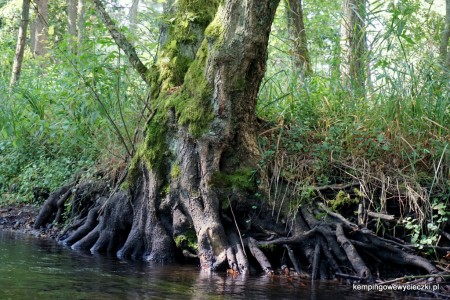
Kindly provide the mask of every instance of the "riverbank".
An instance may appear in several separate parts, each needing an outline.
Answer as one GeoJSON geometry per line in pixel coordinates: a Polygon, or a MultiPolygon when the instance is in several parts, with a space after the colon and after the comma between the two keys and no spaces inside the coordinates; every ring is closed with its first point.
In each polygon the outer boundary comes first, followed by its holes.
{"type": "Polygon", "coordinates": [[[33,228],[34,222],[38,213],[40,208],[32,205],[21,204],[19,205],[10,205],[0,206],[0,230],[12,231],[32,235],[39,238],[44,238],[55,239],[59,233],[59,229],[56,227],[52,227],[48,229],[42,230],[37,230],[33,228]]]}

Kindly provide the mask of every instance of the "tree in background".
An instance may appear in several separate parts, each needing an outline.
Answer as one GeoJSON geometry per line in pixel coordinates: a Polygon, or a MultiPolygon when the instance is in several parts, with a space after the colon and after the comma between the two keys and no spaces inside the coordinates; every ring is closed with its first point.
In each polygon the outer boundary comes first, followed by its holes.
{"type": "Polygon", "coordinates": [[[67,21],[68,25],[67,27],[69,35],[72,37],[72,41],[68,41],[74,45],[70,48],[72,48],[72,52],[76,52],[76,46],[75,44],[77,40],[77,25],[78,5],[78,0],[67,0],[67,21]]]}
{"type": "Polygon", "coordinates": [[[287,13],[289,37],[293,46],[294,51],[293,51],[292,55],[295,67],[300,70],[306,75],[310,75],[312,72],[312,68],[308,48],[308,44],[304,20],[302,4],[302,0],[286,0],[286,9],[287,13]]]}
{"type": "Polygon", "coordinates": [[[86,4],[86,0],[78,0],[78,4],[77,9],[78,7],[78,14],[77,23],[78,33],[77,31],[78,36],[77,41],[79,45],[83,42],[85,33],[85,24],[86,4]]]}
{"type": "Polygon", "coordinates": [[[130,30],[131,32],[135,32],[136,30],[136,26],[139,3],[139,0],[133,0],[130,8],[128,17],[129,19],[130,26],[130,30]]]}
{"type": "Polygon", "coordinates": [[[14,86],[19,79],[21,71],[24,53],[26,42],[26,36],[29,20],[30,0],[23,0],[21,18],[20,26],[18,32],[17,38],[17,42],[14,59],[13,64],[12,72],[10,82],[10,88],[14,87],[14,86]]]}
{"type": "Polygon", "coordinates": [[[48,39],[48,25],[49,15],[48,0],[35,0],[34,5],[35,17],[30,29],[30,37],[31,47],[33,55],[39,56],[43,56],[47,53],[48,39]]]}
{"type": "Polygon", "coordinates": [[[343,0],[343,16],[341,24],[341,54],[340,67],[341,77],[344,87],[351,91],[356,98],[364,98],[365,94],[365,82],[367,78],[366,37],[365,29],[366,1],[364,0],[343,0]]]}
{"type": "Polygon", "coordinates": [[[446,66],[450,67],[450,55],[448,49],[448,45],[450,37],[450,0],[446,0],[445,4],[446,6],[446,11],[444,28],[442,34],[441,41],[439,49],[441,60],[446,66]]]}

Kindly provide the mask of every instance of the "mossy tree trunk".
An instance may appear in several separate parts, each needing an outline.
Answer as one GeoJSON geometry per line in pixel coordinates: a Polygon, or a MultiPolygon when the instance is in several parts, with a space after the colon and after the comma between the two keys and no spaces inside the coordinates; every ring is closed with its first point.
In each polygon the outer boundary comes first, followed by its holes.
{"type": "MultiPolygon", "coordinates": [[[[189,231],[195,232],[198,250],[197,254],[203,270],[212,270],[224,265],[227,261],[232,265],[247,265],[244,255],[237,261],[232,246],[237,249],[236,240],[229,242],[226,232],[233,231],[222,223],[221,205],[231,202],[245,204],[258,190],[258,175],[256,171],[260,157],[256,139],[256,105],[258,90],[266,68],[268,38],[279,0],[179,1],[165,4],[171,22],[164,25],[161,49],[157,63],[148,70],[137,61],[131,45],[124,43],[122,49],[129,52],[131,62],[151,86],[152,108],[154,112],[146,125],[146,139],[140,146],[130,164],[127,178],[118,192],[107,200],[100,196],[103,214],[99,223],[92,222],[91,228],[81,227],[68,237],[67,242],[77,248],[89,248],[95,251],[116,251],[120,257],[142,257],[152,261],[171,261],[175,259],[175,241],[179,242],[187,237],[189,231]]],[[[102,17],[115,40],[120,42],[121,36],[114,28],[107,15],[103,13],[102,17]]],[[[102,6],[99,1],[94,1],[100,12],[102,6]]],[[[46,223],[38,219],[36,226],[46,223]]]]}
{"type": "MultiPolygon", "coordinates": [[[[196,234],[198,245],[198,256],[203,269],[213,269],[226,262],[228,242],[221,219],[221,203],[229,197],[236,201],[245,201],[257,188],[255,171],[260,158],[256,140],[256,102],[258,90],[266,68],[268,37],[278,1],[270,0],[256,0],[250,1],[233,0],[229,1],[200,1],[194,5],[184,1],[178,2],[175,10],[176,24],[169,25],[158,63],[154,69],[153,109],[158,110],[147,126],[147,139],[134,159],[135,170],[130,170],[131,179],[144,173],[144,178],[149,178],[146,198],[157,207],[179,208],[178,214],[191,221],[196,234]],[[189,14],[196,16],[188,26],[182,26],[189,14]],[[229,193],[223,189],[234,184],[234,190],[229,193]]],[[[173,240],[173,232],[167,238],[168,243],[173,240]]],[[[172,215],[171,223],[177,225],[172,215]]]]}

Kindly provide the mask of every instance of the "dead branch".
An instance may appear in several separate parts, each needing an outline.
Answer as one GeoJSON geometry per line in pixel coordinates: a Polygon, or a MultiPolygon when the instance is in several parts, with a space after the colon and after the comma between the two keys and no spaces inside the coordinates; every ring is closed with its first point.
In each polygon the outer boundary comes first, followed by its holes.
{"type": "Polygon", "coordinates": [[[301,269],[300,264],[297,259],[292,249],[289,245],[285,244],[282,246],[285,247],[287,249],[288,255],[291,261],[295,271],[299,276],[301,273],[301,269]]]}
{"type": "Polygon", "coordinates": [[[368,282],[372,282],[373,280],[372,275],[370,271],[360,256],[351,242],[347,238],[344,233],[342,224],[336,224],[336,236],[338,241],[341,245],[345,252],[352,266],[359,276],[363,278],[368,282]]]}
{"type": "Polygon", "coordinates": [[[357,225],[349,221],[344,217],[340,214],[332,211],[326,207],[326,205],[322,203],[318,203],[319,207],[323,210],[329,215],[333,217],[338,219],[347,226],[350,227],[355,228],[359,227],[357,225]]]}
{"type": "Polygon", "coordinates": [[[387,221],[391,221],[395,220],[395,216],[393,215],[389,215],[381,213],[371,212],[367,212],[367,215],[374,218],[382,219],[387,221]]]}
{"type": "Polygon", "coordinates": [[[358,276],[337,272],[334,274],[338,277],[342,277],[341,278],[354,280],[361,281],[364,279],[358,276]]]}
{"type": "Polygon", "coordinates": [[[311,278],[312,280],[317,279],[317,275],[319,270],[320,258],[320,244],[318,243],[317,242],[314,250],[313,263],[312,273],[311,278]]]}
{"type": "Polygon", "coordinates": [[[273,274],[273,270],[271,265],[264,253],[258,248],[256,242],[253,238],[249,237],[248,239],[247,237],[247,243],[251,253],[255,258],[258,262],[263,270],[266,274],[271,275],[273,274]]]}

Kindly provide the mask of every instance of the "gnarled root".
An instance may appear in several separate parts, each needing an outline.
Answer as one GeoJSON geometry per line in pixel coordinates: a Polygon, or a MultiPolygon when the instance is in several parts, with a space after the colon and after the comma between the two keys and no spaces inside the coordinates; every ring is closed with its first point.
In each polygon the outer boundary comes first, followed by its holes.
{"type": "MultiPolygon", "coordinates": [[[[36,221],[36,227],[44,226],[48,222],[52,222],[68,199],[84,202],[85,208],[71,211],[74,223],[60,239],[63,243],[77,249],[85,249],[95,252],[112,252],[123,258],[129,257],[159,262],[172,262],[182,250],[188,250],[192,257],[196,256],[203,270],[210,271],[228,268],[233,275],[239,274],[245,275],[250,272],[252,262],[257,263],[262,271],[267,274],[274,274],[272,263],[292,266],[296,274],[310,274],[313,279],[337,277],[364,282],[372,282],[376,279],[372,275],[378,262],[419,268],[430,274],[437,274],[437,268],[428,260],[412,253],[411,248],[398,248],[396,244],[380,238],[366,228],[360,228],[337,213],[327,212],[329,217],[319,221],[315,219],[309,209],[303,208],[299,210],[289,234],[281,235],[282,230],[271,223],[267,230],[262,227],[270,219],[262,212],[260,218],[254,222],[255,227],[247,226],[245,221],[226,211],[221,211],[218,207],[217,195],[205,187],[200,194],[191,194],[196,187],[188,176],[170,183],[170,192],[161,198],[162,181],[142,165],[140,180],[136,181],[129,192],[118,191],[107,197],[103,191],[104,186],[92,183],[83,183],[67,186],[51,194],[36,221]],[[196,232],[197,252],[182,243],[176,246],[174,240],[190,230],[196,232]],[[271,262],[268,255],[262,250],[263,246],[280,251],[284,251],[289,260],[271,262]]],[[[180,161],[180,167],[188,174],[195,165],[195,161],[180,161]]],[[[241,204],[241,208],[235,211],[237,216],[245,214],[245,205],[241,204]]],[[[288,268],[284,267],[284,274],[291,274],[288,268]]]]}

